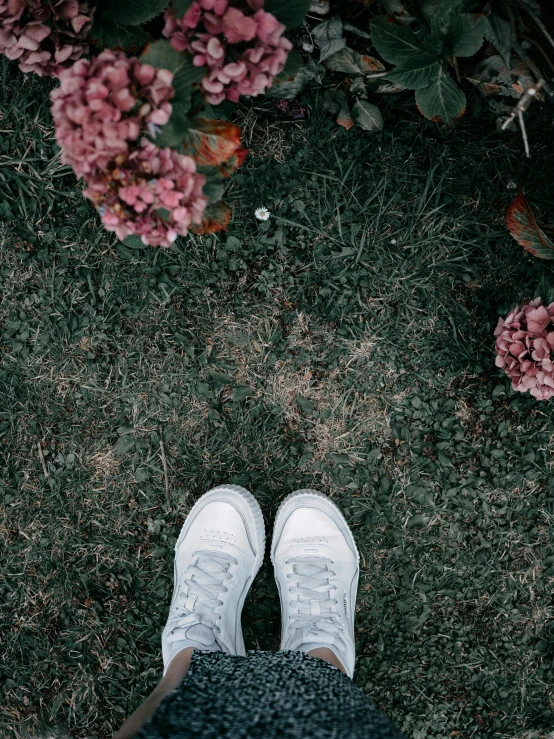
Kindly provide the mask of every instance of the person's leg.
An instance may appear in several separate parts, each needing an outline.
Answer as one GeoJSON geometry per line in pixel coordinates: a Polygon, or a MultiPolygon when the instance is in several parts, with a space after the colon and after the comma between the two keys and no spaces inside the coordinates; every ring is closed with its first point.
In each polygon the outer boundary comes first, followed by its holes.
{"type": "Polygon", "coordinates": [[[187,648],[175,655],[161,681],[158,685],[140,706],[131,714],[112,739],[132,739],[151,716],[164,698],[178,686],[189,670],[193,648],[187,648]]]}
{"type": "Polygon", "coordinates": [[[133,736],[152,715],[163,699],[179,685],[189,668],[193,650],[225,652],[232,655],[246,655],[240,620],[244,600],[263,560],[265,545],[265,533],[262,512],[255,498],[245,489],[237,486],[227,485],[213,489],[201,497],[193,507],[186,519],[175,547],[175,573],[174,592],[167,622],[162,635],[162,652],[165,669],[161,682],[145,701],[124,724],[115,736],[119,739],[133,736]]]}
{"type": "Polygon", "coordinates": [[[327,648],[317,648],[319,649],[314,649],[307,652],[310,655],[326,661],[332,664],[344,673],[347,674],[346,669],[340,661],[335,653],[331,650],[327,648]]]}
{"type": "Polygon", "coordinates": [[[299,490],[286,497],[276,515],[271,552],[281,601],[282,621],[281,650],[301,651],[329,662],[352,678],[354,670],[355,656],[354,621],[359,570],[359,556],[353,536],[340,510],[327,496],[312,490],[299,490]]]}

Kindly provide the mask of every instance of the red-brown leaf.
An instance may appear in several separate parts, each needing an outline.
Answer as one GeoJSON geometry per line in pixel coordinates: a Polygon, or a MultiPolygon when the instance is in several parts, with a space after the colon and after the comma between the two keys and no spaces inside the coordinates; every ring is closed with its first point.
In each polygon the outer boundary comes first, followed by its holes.
{"type": "Polygon", "coordinates": [[[542,259],[549,260],[554,260],[554,244],[546,235],[538,225],[535,218],[532,210],[521,189],[508,209],[506,216],[506,224],[513,238],[525,249],[535,256],[542,259]]]}
{"type": "Polygon", "coordinates": [[[231,122],[218,120],[212,120],[201,118],[191,119],[183,142],[185,153],[193,157],[198,165],[219,166],[226,162],[241,149],[240,128],[231,122]]]}
{"type": "Polygon", "coordinates": [[[198,235],[207,235],[222,230],[227,230],[229,221],[231,217],[232,212],[230,207],[222,201],[219,201],[207,207],[201,224],[192,224],[189,230],[198,235]]]}

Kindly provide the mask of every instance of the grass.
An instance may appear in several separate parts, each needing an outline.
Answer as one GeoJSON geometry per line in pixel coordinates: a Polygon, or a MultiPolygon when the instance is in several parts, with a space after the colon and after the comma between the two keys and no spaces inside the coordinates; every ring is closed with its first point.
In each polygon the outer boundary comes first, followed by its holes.
{"type": "MultiPolygon", "coordinates": [[[[551,282],[552,268],[523,254],[507,235],[501,218],[517,181],[540,211],[552,203],[552,146],[544,143],[546,115],[538,111],[530,130],[534,159],[523,163],[518,136],[497,137],[492,122],[475,116],[450,133],[426,122],[404,101],[387,103],[385,134],[370,136],[340,130],[315,111],[308,122],[273,122],[268,102],[241,113],[252,154],[228,191],[235,215],[228,235],[183,241],[172,250],[127,250],[102,230],[67,168],[60,165],[47,112],[48,83],[2,63],[1,133],[0,366],[1,523],[0,612],[2,639],[0,736],[108,736],[157,683],[161,673],[160,638],[172,587],[172,547],[189,508],[207,487],[227,480],[249,486],[261,503],[269,526],[282,497],[296,487],[315,486],[333,495],[352,525],[363,559],[357,614],[358,684],[410,737],[551,739],[554,709],[554,541],[553,413],[551,404],[514,394],[493,365],[492,331],[499,313],[535,294],[540,281],[551,282]],[[252,212],[260,204],[273,210],[269,223],[256,224],[252,212]],[[167,505],[159,435],[167,457],[171,501],[167,505]]],[[[266,564],[256,581],[243,618],[248,647],[278,649],[280,609],[270,569],[266,564]]]]}

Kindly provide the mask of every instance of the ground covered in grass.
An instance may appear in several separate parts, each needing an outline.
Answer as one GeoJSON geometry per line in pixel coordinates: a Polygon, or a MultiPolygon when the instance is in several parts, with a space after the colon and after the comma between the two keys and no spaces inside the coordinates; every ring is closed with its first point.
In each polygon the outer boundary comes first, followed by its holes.
{"type": "MultiPolygon", "coordinates": [[[[269,102],[240,113],[251,154],[228,192],[235,213],[228,235],[184,240],[171,250],[128,250],[103,231],[70,172],[60,164],[47,110],[48,83],[2,64],[0,206],[3,219],[0,255],[0,496],[0,617],[2,641],[0,736],[108,737],[161,677],[160,635],[172,589],[172,546],[189,508],[203,491],[224,480],[248,486],[261,502],[269,526],[280,500],[297,486],[316,486],[334,497],[353,527],[363,559],[357,614],[358,684],[412,738],[484,736],[529,739],[551,737],[554,709],[554,493],[552,405],[514,394],[494,366],[492,331],[499,315],[552,281],[552,268],[523,254],[507,234],[501,218],[517,183],[546,216],[553,197],[554,151],[544,141],[548,114],[537,111],[530,127],[534,159],[523,163],[518,135],[499,139],[490,120],[469,117],[452,133],[424,121],[407,101],[388,103],[385,133],[371,136],[342,130],[315,110],[308,121],[274,123],[269,102]],[[257,224],[252,211],[263,204],[274,214],[267,223],[257,224]],[[168,466],[169,500],[166,495],[160,439],[168,466]]],[[[249,648],[278,648],[279,609],[272,573],[266,564],[254,587],[243,618],[249,648]]]]}

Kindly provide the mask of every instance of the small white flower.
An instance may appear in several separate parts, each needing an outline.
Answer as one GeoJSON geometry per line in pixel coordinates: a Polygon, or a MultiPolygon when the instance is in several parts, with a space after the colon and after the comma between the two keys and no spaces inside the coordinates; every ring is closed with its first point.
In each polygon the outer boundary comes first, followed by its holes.
{"type": "Polygon", "coordinates": [[[390,243],[394,245],[397,244],[397,240],[393,238],[394,239],[391,239],[390,243]]]}
{"type": "Polygon", "coordinates": [[[261,207],[256,209],[254,214],[257,219],[263,221],[267,221],[270,217],[270,212],[267,208],[263,207],[261,207]]]}

